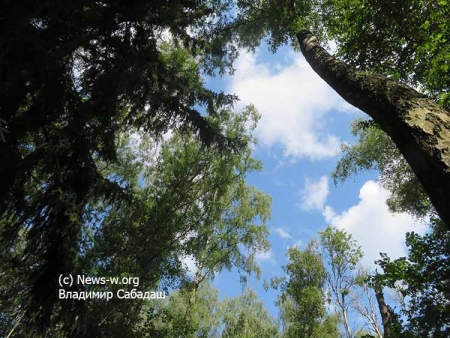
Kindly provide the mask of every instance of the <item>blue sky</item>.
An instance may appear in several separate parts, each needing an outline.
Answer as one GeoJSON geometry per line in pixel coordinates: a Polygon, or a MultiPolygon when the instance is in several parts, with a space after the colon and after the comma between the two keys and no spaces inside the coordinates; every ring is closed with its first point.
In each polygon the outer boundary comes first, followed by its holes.
{"type": "MultiPolygon", "coordinates": [[[[255,105],[262,117],[255,132],[258,144],[253,155],[264,163],[263,171],[249,176],[248,182],[272,196],[273,202],[272,208],[273,218],[269,223],[271,250],[257,256],[263,272],[259,281],[250,278],[249,287],[254,288],[274,317],[278,312],[274,303],[278,293],[274,291],[264,292],[262,282],[274,276],[283,276],[282,265],[286,264],[285,254],[288,247],[296,245],[303,249],[309,241],[329,224],[352,234],[361,246],[365,254],[362,264],[372,270],[379,252],[386,252],[393,259],[406,255],[404,240],[407,230],[422,233],[426,230],[425,225],[414,221],[408,214],[390,214],[385,203],[389,193],[378,185],[376,172],[364,173],[336,187],[329,177],[339,157],[341,142],[351,142],[350,121],[363,114],[343,100],[313,72],[300,53],[286,47],[282,48],[275,54],[271,54],[266,47],[260,47],[255,54],[242,52],[235,65],[236,71],[232,77],[210,79],[207,84],[210,88],[236,94],[241,99],[236,108],[238,110],[251,103],[255,105]]],[[[242,291],[237,272],[222,272],[212,283],[220,289],[220,298],[238,296],[242,291]]]]}

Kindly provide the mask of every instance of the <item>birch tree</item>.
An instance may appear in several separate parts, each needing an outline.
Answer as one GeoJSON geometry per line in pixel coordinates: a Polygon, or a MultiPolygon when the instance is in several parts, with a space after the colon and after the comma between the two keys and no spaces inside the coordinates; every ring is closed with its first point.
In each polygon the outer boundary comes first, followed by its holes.
{"type": "Polygon", "coordinates": [[[332,56],[320,45],[316,37],[310,31],[304,30],[299,32],[297,36],[303,55],[316,73],[323,79],[340,95],[351,104],[369,115],[394,142],[405,159],[411,167],[430,199],[442,220],[450,227],[450,114],[446,109],[412,88],[388,77],[372,72],[359,70],[332,56]]]}
{"type": "Polygon", "coordinates": [[[266,0],[262,1],[240,1],[241,34],[247,45],[254,46],[259,39],[269,35],[268,46],[275,52],[280,45],[289,44],[299,46],[302,53],[314,71],[345,100],[371,117],[393,141],[417,177],[442,220],[450,229],[450,114],[447,109],[449,87],[448,66],[450,27],[447,19],[449,6],[447,1],[432,2],[421,0],[371,2],[367,1],[292,1],[266,0]],[[331,36],[343,45],[338,44],[339,55],[352,63],[347,63],[328,53],[320,44],[318,37],[327,41],[331,36]],[[425,93],[419,92],[406,84],[424,87],[425,93]],[[251,24],[252,28],[245,25],[245,20],[251,24]],[[393,34],[392,27],[398,27],[393,34]]]}
{"type": "Polygon", "coordinates": [[[333,301],[340,313],[343,323],[346,338],[351,338],[355,337],[356,330],[352,325],[349,318],[349,314],[352,308],[352,295],[358,287],[358,281],[355,274],[358,264],[363,255],[361,249],[352,238],[352,236],[343,231],[328,227],[324,232],[320,232],[320,241],[323,258],[329,268],[326,279],[329,290],[333,301]]]}

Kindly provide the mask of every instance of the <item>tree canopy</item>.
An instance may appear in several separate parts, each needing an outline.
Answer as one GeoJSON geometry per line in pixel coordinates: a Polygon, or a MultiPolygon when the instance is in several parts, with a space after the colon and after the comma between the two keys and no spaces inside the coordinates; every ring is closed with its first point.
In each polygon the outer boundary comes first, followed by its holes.
{"type": "Polygon", "coordinates": [[[416,176],[389,137],[373,121],[369,120],[356,119],[352,124],[351,133],[358,138],[354,144],[343,144],[341,157],[338,162],[336,167],[332,174],[335,184],[342,182],[354,175],[362,171],[369,170],[375,170],[380,173],[379,181],[384,188],[391,192],[387,204],[392,212],[407,212],[419,218],[424,218],[428,217],[435,212],[432,205],[420,184],[416,176]]]}
{"type": "Polygon", "coordinates": [[[232,32],[224,29],[228,24],[228,2],[211,2],[201,3],[188,1],[168,4],[162,1],[138,1],[131,4],[120,1],[106,2],[86,1],[67,4],[52,1],[43,3],[6,2],[0,20],[2,31],[0,63],[0,112],[2,136],[0,151],[2,155],[0,185],[0,213],[2,217],[3,246],[13,249],[22,238],[26,241],[22,253],[28,265],[36,267],[30,273],[30,292],[34,297],[37,312],[42,312],[41,324],[48,322],[59,272],[75,271],[83,224],[91,215],[91,206],[101,203],[116,205],[133,202],[134,197],[127,187],[102,174],[98,163],[113,164],[118,162],[117,136],[131,128],[144,131],[158,139],[166,130],[188,128],[207,145],[236,151],[244,146],[241,142],[224,136],[219,125],[205,119],[196,107],[204,107],[209,115],[216,118],[235,101],[234,96],[214,92],[205,88],[201,75],[229,71],[236,51],[228,45],[232,32]],[[212,13],[217,13],[215,21],[206,24],[212,13]],[[170,35],[170,43],[165,40],[164,35],[170,35]],[[195,31],[195,37],[188,32],[195,31]]]}
{"type": "MultiPolygon", "coordinates": [[[[224,269],[238,268],[243,276],[259,272],[254,255],[268,249],[266,221],[270,218],[270,197],[245,182],[246,174],[261,167],[251,156],[254,141],[251,135],[258,117],[253,106],[238,114],[231,110],[238,97],[206,88],[204,77],[231,74],[240,48],[255,49],[265,38],[272,52],[286,43],[300,50],[315,71],[347,101],[369,114],[376,122],[368,127],[355,123],[354,134],[360,136],[359,145],[347,146],[334,177],[344,179],[359,169],[378,168],[381,172],[381,180],[393,193],[389,202],[392,210],[408,211],[422,217],[435,210],[445,225],[450,228],[450,114],[449,72],[450,6],[447,0],[372,1],[368,0],[273,0],[99,1],[86,0],[71,3],[6,1],[0,15],[0,193],[1,269],[1,332],[7,334],[54,336],[140,336],[143,323],[157,313],[184,314],[184,325],[177,332],[158,322],[162,328],[187,335],[202,329],[198,321],[207,319],[197,293],[202,282],[224,269]],[[141,275],[140,286],[144,292],[155,287],[181,288],[175,310],[166,304],[124,301],[111,303],[115,311],[108,311],[108,304],[99,302],[84,303],[57,299],[58,277],[67,274],[141,275]],[[337,58],[328,54],[319,44],[317,37],[325,43],[333,39],[337,44],[337,58]],[[194,277],[188,275],[185,259],[191,258],[197,267],[194,277]],[[162,142],[166,133],[173,133],[169,141],[162,142]]],[[[445,236],[436,232],[423,237],[408,235],[409,257],[392,262],[386,256],[379,262],[386,268],[385,283],[391,285],[399,280],[411,286],[409,296],[418,296],[408,313],[412,333],[427,329],[447,335],[447,288],[435,281],[446,276],[445,236]],[[423,295],[437,296],[442,302],[428,303],[423,295]],[[417,285],[408,274],[425,276],[417,285]],[[435,274],[426,267],[428,263],[439,268],[435,274]],[[429,328],[424,318],[436,318],[429,328]]],[[[305,252],[292,250],[286,271],[292,278],[283,285],[286,301],[282,302],[286,321],[291,314],[302,323],[297,332],[335,332],[336,320],[324,315],[322,269],[316,252],[310,246],[305,252]],[[315,308],[305,316],[298,316],[298,304],[315,308]],[[318,277],[311,281],[302,277],[306,274],[318,277]]],[[[223,323],[231,323],[224,332],[234,337],[255,327],[255,317],[264,318],[261,335],[277,334],[276,325],[250,292],[230,303],[223,323]],[[235,306],[252,309],[248,314],[233,310],[235,306]],[[230,326],[243,323],[236,332],[230,326]]],[[[327,229],[321,244],[332,254],[352,247],[351,239],[327,229]],[[326,240],[340,238],[339,247],[326,240]]],[[[74,286],[69,291],[110,291],[106,286],[74,286]]]]}

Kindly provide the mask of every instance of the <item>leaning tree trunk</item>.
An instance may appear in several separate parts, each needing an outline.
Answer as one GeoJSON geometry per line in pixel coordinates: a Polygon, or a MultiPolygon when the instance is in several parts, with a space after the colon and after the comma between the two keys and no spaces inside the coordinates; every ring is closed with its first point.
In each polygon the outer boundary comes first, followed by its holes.
{"type": "Polygon", "coordinates": [[[324,80],[345,100],[369,115],[392,139],[418,178],[440,217],[450,230],[450,113],[434,102],[415,90],[390,78],[371,72],[361,71],[334,57],[321,47],[317,39],[310,31],[302,30],[297,35],[301,50],[307,61],[316,73],[324,80]]]}
{"type": "Polygon", "coordinates": [[[382,322],[384,330],[384,338],[391,338],[391,331],[390,327],[392,319],[391,311],[390,310],[387,305],[385,301],[383,292],[382,287],[380,283],[377,279],[377,277],[375,277],[374,289],[379,309],[382,318],[382,322]]]}

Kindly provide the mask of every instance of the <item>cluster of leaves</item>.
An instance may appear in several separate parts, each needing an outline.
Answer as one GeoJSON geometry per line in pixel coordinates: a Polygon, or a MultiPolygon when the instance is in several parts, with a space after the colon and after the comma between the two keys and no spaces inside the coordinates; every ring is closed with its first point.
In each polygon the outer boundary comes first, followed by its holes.
{"type": "Polygon", "coordinates": [[[287,253],[289,262],[284,268],[286,275],[286,279],[282,281],[272,280],[272,286],[277,287],[280,281],[281,296],[278,301],[278,305],[281,310],[285,337],[316,337],[326,314],[325,309],[325,297],[324,288],[326,275],[326,271],[319,253],[317,251],[317,243],[311,242],[305,250],[301,251],[296,248],[290,248],[287,253]]]}
{"type": "Polygon", "coordinates": [[[398,290],[403,297],[407,299],[407,306],[401,309],[402,314],[407,317],[407,323],[404,327],[405,334],[413,337],[418,336],[448,337],[450,330],[448,325],[450,318],[450,272],[448,266],[448,261],[450,257],[450,234],[439,220],[435,219],[433,223],[433,231],[427,235],[421,236],[413,232],[406,234],[406,245],[408,249],[408,256],[392,261],[385,253],[377,263],[384,271],[380,277],[384,285],[398,290]]]}
{"type": "Polygon", "coordinates": [[[283,337],[308,337],[312,338],[325,337],[374,337],[368,333],[375,333],[382,338],[378,312],[369,289],[367,272],[360,268],[360,261],[363,255],[361,249],[351,235],[342,230],[330,227],[326,227],[325,231],[319,233],[319,238],[311,240],[303,251],[296,247],[289,248],[287,253],[288,263],[284,268],[285,276],[272,278],[270,284],[273,288],[282,290],[277,302],[280,309],[280,316],[283,327],[283,337]],[[351,313],[357,313],[365,320],[365,325],[352,326],[350,318],[351,313]],[[329,308],[332,303],[336,312],[330,312],[329,308]]]}
{"type": "Polygon", "coordinates": [[[265,38],[270,49],[273,53],[280,47],[284,45],[290,45],[298,49],[298,45],[295,36],[301,29],[308,28],[315,31],[318,36],[325,37],[324,32],[322,18],[320,14],[320,1],[294,0],[265,0],[259,1],[251,0],[237,1],[238,9],[237,21],[239,24],[236,30],[241,45],[247,47],[253,48],[260,44],[261,40],[265,38]]]}
{"type": "Polygon", "coordinates": [[[375,170],[379,172],[379,181],[383,187],[387,189],[391,194],[387,200],[387,205],[392,212],[407,212],[419,218],[423,218],[435,212],[434,209],[417,178],[390,138],[373,121],[369,120],[356,119],[352,124],[351,133],[357,138],[355,144],[343,144],[341,157],[338,162],[335,169],[331,175],[335,183],[344,181],[353,175],[366,170],[375,170]]]}
{"type": "Polygon", "coordinates": [[[140,337],[179,337],[186,334],[185,314],[188,307],[192,307],[192,314],[187,332],[189,336],[204,337],[210,337],[219,336],[219,331],[221,324],[221,320],[218,314],[220,310],[221,305],[218,299],[218,290],[212,287],[206,281],[200,285],[196,298],[195,303],[191,305],[189,294],[185,289],[181,289],[171,292],[170,296],[164,300],[156,301],[152,301],[146,304],[141,315],[142,321],[139,326],[140,337]]]}
{"type": "Polygon", "coordinates": [[[234,48],[226,48],[232,33],[224,29],[229,23],[227,12],[231,5],[229,1],[185,1],[169,4],[164,1],[134,1],[132,5],[121,1],[87,1],[68,4],[54,1],[25,4],[21,2],[9,2],[4,6],[0,21],[2,36],[0,43],[0,99],[1,139],[0,215],[3,220],[3,246],[14,247],[19,240],[19,232],[23,227],[28,228],[23,258],[28,266],[32,266],[31,291],[36,312],[41,312],[42,324],[46,324],[55,299],[54,292],[58,274],[63,271],[75,271],[82,224],[90,214],[90,206],[100,203],[118,204],[131,201],[130,193],[115,182],[102,176],[97,162],[117,163],[118,155],[116,140],[119,134],[131,127],[143,130],[156,137],[170,128],[192,127],[205,144],[215,144],[224,148],[239,148],[239,140],[226,139],[218,128],[206,120],[193,106],[203,106],[211,116],[218,116],[222,107],[229,107],[235,100],[234,96],[214,92],[205,88],[201,73],[225,72],[231,69],[231,63],[236,55],[234,48]],[[165,43],[164,35],[169,36],[170,46],[165,43]]]}
{"type": "Polygon", "coordinates": [[[362,0],[324,1],[324,13],[326,13],[327,29],[329,36],[336,40],[339,47],[338,54],[351,63],[361,69],[375,71],[392,77],[397,80],[401,80],[413,86],[418,87],[445,107],[450,108],[450,66],[449,62],[450,50],[449,44],[450,34],[450,25],[448,19],[450,12],[450,3],[446,0],[429,1],[425,0],[382,0],[378,1],[362,0]]]}
{"type": "MultiPolygon", "coordinates": [[[[102,177],[127,190],[132,203],[112,203],[90,201],[81,225],[80,238],[75,247],[77,265],[70,273],[97,276],[140,276],[140,290],[166,289],[188,283],[189,277],[183,260],[189,256],[206,271],[205,276],[212,277],[223,269],[238,268],[243,276],[260,271],[255,262],[255,254],[268,249],[266,221],[270,218],[271,199],[262,192],[246,184],[246,174],[261,168],[261,164],[251,157],[253,139],[251,135],[258,119],[255,109],[250,106],[239,114],[223,111],[217,119],[209,118],[209,124],[220,126],[228,138],[239,137],[246,146],[239,152],[225,154],[216,147],[205,147],[191,130],[174,131],[172,137],[157,147],[150,136],[139,131],[121,135],[117,141],[118,159],[114,164],[98,160],[97,165],[102,177]]],[[[48,334],[58,336],[72,335],[109,336],[139,336],[140,313],[145,302],[113,299],[108,302],[83,302],[67,300],[59,301],[50,311],[48,334]]],[[[4,299],[1,305],[4,322],[2,329],[5,334],[17,323],[19,332],[31,332],[39,325],[39,317],[29,303],[29,292],[32,285],[28,278],[34,269],[21,260],[29,239],[26,229],[22,229],[21,242],[2,250],[2,266],[6,278],[2,280],[1,289],[4,299]],[[22,279],[16,284],[9,282],[22,279]],[[21,318],[26,311],[28,317],[21,318]]],[[[76,285],[74,291],[115,291],[120,286],[76,285]]],[[[8,219],[3,218],[1,226],[7,226],[8,219]]],[[[57,293],[57,288],[50,291],[57,293]]]]}
{"type": "Polygon", "coordinates": [[[253,338],[262,337],[273,338],[280,337],[278,321],[273,318],[264,307],[263,303],[251,289],[247,289],[242,295],[236,298],[225,299],[219,314],[223,319],[224,328],[221,337],[226,338],[233,338],[246,337],[253,338]]]}
{"type": "Polygon", "coordinates": [[[182,290],[173,291],[168,300],[153,302],[146,311],[144,315],[145,319],[143,323],[142,337],[178,337],[182,336],[212,338],[220,337],[227,338],[255,337],[270,338],[281,337],[277,320],[271,317],[252,289],[247,289],[240,296],[233,298],[218,299],[218,290],[212,287],[206,281],[199,287],[187,336],[185,329],[184,315],[186,308],[190,306],[189,296],[182,290]]]}

